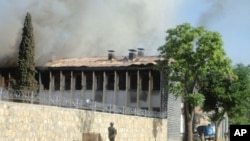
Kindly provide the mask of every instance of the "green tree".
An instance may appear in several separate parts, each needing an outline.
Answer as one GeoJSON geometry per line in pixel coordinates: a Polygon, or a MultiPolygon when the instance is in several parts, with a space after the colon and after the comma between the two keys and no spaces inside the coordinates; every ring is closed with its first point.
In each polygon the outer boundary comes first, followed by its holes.
{"type": "Polygon", "coordinates": [[[205,100],[203,110],[205,112],[207,112],[210,118],[211,122],[215,124],[216,130],[215,141],[218,141],[219,139],[220,128],[219,128],[222,121],[225,117],[226,113],[228,113],[235,105],[234,96],[230,91],[230,89],[232,85],[236,79],[234,75],[228,76],[223,75],[222,73],[215,72],[211,72],[207,73],[206,77],[203,80],[202,86],[201,87],[200,92],[204,94],[205,98],[205,100]]]}
{"type": "Polygon", "coordinates": [[[236,124],[249,124],[249,111],[250,103],[249,105],[250,91],[250,70],[249,66],[245,66],[242,64],[237,64],[233,69],[235,76],[225,77],[224,78],[223,74],[211,72],[207,74],[202,87],[201,91],[204,95],[206,100],[204,105],[203,110],[210,113],[210,117],[212,122],[216,124],[216,141],[220,139],[218,135],[219,131],[219,126],[224,118],[226,112],[231,123],[236,124]]]}
{"type": "Polygon", "coordinates": [[[158,49],[160,53],[160,57],[164,57],[163,61],[159,62],[159,68],[164,68],[166,74],[166,78],[168,79],[166,90],[169,92],[171,92],[177,96],[183,97],[184,101],[184,112],[186,133],[185,140],[192,141],[193,129],[192,125],[194,113],[194,108],[197,106],[202,106],[204,101],[204,97],[199,91],[202,81],[208,72],[214,71],[219,72],[226,75],[232,72],[231,64],[230,60],[226,57],[225,52],[223,48],[223,42],[219,33],[215,32],[208,31],[202,27],[198,27],[196,28],[187,23],[179,25],[175,28],[167,30],[166,43],[158,49]]]}
{"type": "Polygon", "coordinates": [[[13,88],[20,90],[31,91],[37,91],[38,89],[38,84],[35,78],[36,71],[35,68],[34,59],[35,45],[33,33],[33,28],[32,24],[31,15],[28,13],[27,13],[25,18],[22,36],[22,39],[19,48],[19,55],[15,80],[13,83],[13,88]]]}
{"type": "Polygon", "coordinates": [[[233,124],[250,124],[250,65],[246,66],[242,64],[237,64],[234,68],[234,72],[238,78],[232,85],[230,89],[230,92],[233,93],[235,104],[231,111],[228,111],[228,114],[230,118],[230,123],[233,124]]]}

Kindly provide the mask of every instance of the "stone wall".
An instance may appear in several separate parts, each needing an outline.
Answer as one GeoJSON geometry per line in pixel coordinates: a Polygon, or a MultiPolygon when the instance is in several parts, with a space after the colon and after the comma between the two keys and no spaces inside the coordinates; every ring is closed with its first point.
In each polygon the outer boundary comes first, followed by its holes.
{"type": "Polygon", "coordinates": [[[6,102],[0,101],[0,141],[70,141],[82,141],[82,137],[83,133],[99,133],[103,141],[108,141],[107,135],[108,133],[107,129],[111,121],[114,122],[114,125],[118,132],[116,139],[118,141],[167,141],[167,119],[157,119],[133,116],[129,116],[116,114],[111,114],[99,112],[79,110],[75,109],[47,106],[18,103],[6,102]]]}

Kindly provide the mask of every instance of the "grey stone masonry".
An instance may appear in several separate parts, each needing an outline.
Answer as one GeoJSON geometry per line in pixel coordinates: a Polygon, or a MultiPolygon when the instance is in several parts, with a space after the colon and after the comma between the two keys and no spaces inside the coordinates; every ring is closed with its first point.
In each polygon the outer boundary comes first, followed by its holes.
{"type": "Polygon", "coordinates": [[[108,131],[107,129],[111,121],[114,122],[114,125],[118,132],[116,140],[121,141],[167,141],[167,119],[159,119],[124,115],[91,111],[74,109],[31,104],[8,102],[0,101],[0,141],[69,141],[82,141],[82,137],[83,133],[99,133],[103,141],[108,141],[108,131]]]}

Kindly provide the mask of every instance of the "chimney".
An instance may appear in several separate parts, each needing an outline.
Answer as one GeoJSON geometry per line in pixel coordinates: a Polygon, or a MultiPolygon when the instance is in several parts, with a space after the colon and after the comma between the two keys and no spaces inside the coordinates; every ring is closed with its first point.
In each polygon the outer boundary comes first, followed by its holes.
{"type": "Polygon", "coordinates": [[[108,50],[108,60],[113,60],[115,58],[114,54],[114,50],[108,50]]]}
{"type": "Polygon", "coordinates": [[[142,57],[143,55],[144,57],[144,48],[138,48],[138,56],[142,57]]]}
{"type": "Polygon", "coordinates": [[[132,60],[136,58],[136,52],[135,54],[136,50],[134,49],[129,49],[129,59],[132,60]]]}

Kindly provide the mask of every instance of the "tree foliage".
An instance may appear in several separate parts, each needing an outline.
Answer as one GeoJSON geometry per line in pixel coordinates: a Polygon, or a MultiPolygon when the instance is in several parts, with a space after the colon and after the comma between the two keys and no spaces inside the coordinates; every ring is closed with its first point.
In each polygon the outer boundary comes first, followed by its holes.
{"type": "Polygon", "coordinates": [[[227,113],[230,119],[231,123],[240,124],[245,123],[249,123],[249,118],[248,113],[249,115],[250,91],[250,68],[249,66],[245,66],[242,64],[237,64],[233,69],[234,74],[236,75],[236,79],[229,78],[225,78],[218,76],[220,74],[208,74],[204,82],[203,88],[201,90],[205,97],[205,105],[203,109],[208,112],[213,111],[212,118],[213,122],[218,122],[223,119],[223,113],[227,113]]]}
{"type": "Polygon", "coordinates": [[[188,95],[184,97],[184,99],[188,104],[189,102],[190,107],[194,108],[198,106],[201,107],[203,107],[204,102],[205,98],[203,94],[197,93],[195,94],[188,94],[188,95]]]}
{"type": "Polygon", "coordinates": [[[225,52],[223,48],[223,42],[219,33],[217,32],[212,32],[207,30],[203,27],[193,27],[187,23],[179,25],[175,28],[167,30],[167,35],[165,44],[159,48],[160,53],[160,57],[165,58],[159,64],[159,68],[164,68],[166,74],[168,79],[167,90],[171,92],[177,96],[182,96],[184,99],[184,108],[186,124],[186,129],[187,133],[186,140],[191,141],[192,139],[192,124],[189,124],[192,122],[194,113],[194,107],[201,105],[204,100],[202,97],[193,95],[198,95],[200,89],[204,78],[208,72],[217,72],[226,76],[232,74],[232,69],[230,59],[227,58],[225,52]]]}
{"type": "MultiPolygon", "coordinates": [[[[250,68],[242,64],[238,64],[233,68],[234,75],[229,76],[225,77],[222,73],[211,72],[207,74],[205,79],[203,79],[204,82],[201,91],[205,97],[205,102],[203,110],[210,113],[210,117],[212,122],[216,124],[217,130],[221,122],[224,118],[226,112],[231,123],[238,124],[244,124],[249,123],[249,111],[250,103],[249,105],[250,91],[250,68]]],[[[218,134],[215,139],[217,140],[219,139],[218,134]]]]}
{"type": "Polygon", "coordinates": [[[223,76],[223,74],[216,72],[210,72],[206,74],[206,77],[204,77],[202,85],[200,92],[202,92],[203,93],[205,97],[205,101],[203,109],[203,111],[211,113],[209,114],[210,118],[213,123],[218,126],[220,123],[224,118],[225,113],[230,110],[233,105],[235,105],[232,94],[230,94],[230,88],[233,83],[233,81],[236,81],[236,77],[234,75],[228,76],[223,76]]]}
{"type": "Polygon", "coordinates": [[[232,108],[228,112],[228,114],[230,118],[230,122],[233,124],[250,124],[250,81],[250,66],[246,66],[242,64],[237,64],[234,68],[234,72],[238,78],[237,81],[234,82],[230,88],[230,92],[232,96],[232,98],[231,98],[234,102],[234,104],[232,108]]]}
{"type": "Polygon", "coordinates": [[[14,82],[13,81],[13,86],[15,89],[22,90],[36,91],[38,88],[37,82],[35,78],[36,71],[35,68],[34,59],[35,45],[33,33],[33,28],[31,19],[31,15],[28,13],[27,13],[25,18],[21,42],[19,46],[19,56],[18,61],[16,74],[15,78],[16,78],[14,82]]]}

